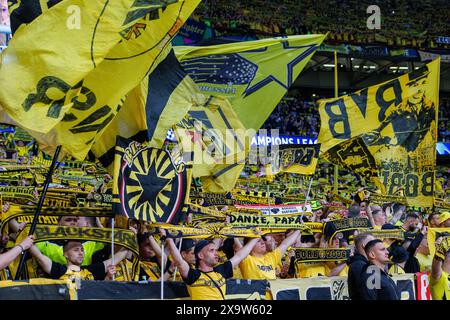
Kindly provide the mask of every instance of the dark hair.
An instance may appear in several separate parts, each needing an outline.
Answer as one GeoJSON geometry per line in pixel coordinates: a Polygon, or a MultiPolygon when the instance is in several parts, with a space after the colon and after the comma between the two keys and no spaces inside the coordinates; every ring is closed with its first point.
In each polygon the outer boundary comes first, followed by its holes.
{"type": "Polygon", "coordinates": [[[379,243],[383,243],[384,242],[379,239],[376,239],[369,241],[364,248],[366,254],[368,257],[368,254],[375,245],[379,243]]]}
{"type": "Polygon", "coordinates": [[[150,234],[151,233],[146,232],[145,233],[141,233],[137,234],[137,239],[139,247],[142,243],[143,243],[149,238],[150,234]]]}
{"type": "Polygon", "coordinates": [[[226,238],[224,241],[222,246],[221,249],[225,254],[228,260],[230,260],[234,255],[234,247],[233,249],[234,242],[234,238],[226,238]]]}

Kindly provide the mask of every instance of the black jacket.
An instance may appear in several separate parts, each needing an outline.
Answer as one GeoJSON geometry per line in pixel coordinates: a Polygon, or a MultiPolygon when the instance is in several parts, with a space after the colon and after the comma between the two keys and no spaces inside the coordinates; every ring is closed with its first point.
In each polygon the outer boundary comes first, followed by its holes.
{"type": "Polygon", "coordinates": [[[363,281],[363,274],[368,264],[368,260],[362,255],[356,252],[355,255],[349,258],[347,264],[349,265],[348,278],[348,290],[350,299],[355,300],[363,300],[365,295],[362,292],[366,287],[363,281]]]}
{"type": "Polygon", "coordinates": [[[406,273],[415,273],[420,272],[420,264],[418,260],[415,256],[417,249],[419,246],[424,236],[421,232],[418,232],[418,233],[413,240],[407,249],[407,250],[409,254],[409,258],[406,262],[405,267],[404,269],[406,273]]]}

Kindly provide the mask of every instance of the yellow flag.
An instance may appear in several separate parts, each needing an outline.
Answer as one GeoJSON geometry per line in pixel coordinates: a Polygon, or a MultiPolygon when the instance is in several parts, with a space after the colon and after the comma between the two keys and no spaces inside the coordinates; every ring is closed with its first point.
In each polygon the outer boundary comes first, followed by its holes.
{"type": "Polygon", "coordinates": [[[409,206],[431,207],[433,203],[436,155],[437,129],[437,115],[439,91],[439,74],[440,58],[420,68],[392,80],[338,98],[319,101],[319,110],[321,118],[321,127],[318,140],[321,145],[321,157],[371,180],[383,194],[394,195],[403,192],[409,206]]]}
{"type": "Polygon", "coordinates": [[[445,237],[450,237],[450,228],[429,228],[428,231],[427,236],[429,251],[431,256],[435,256],[434,255],[436,251],[436,247],[435,243],[436,241],[440,236],[445,237]]]}
{"type": "Polygon", "coordinates": [[[201,0],[165,1],[148,3],[135,0],[97,1],[66,0],[46,11],[27,26],[19,28],[9,46],[2,55],[0,103],[13,120],[35,137],[44,151],[49,152],[58,145],[78,159],[83,160],[95,139],[108,125],[122,106],[126,94],[138,85],[165,57],[162,53],[176,33],[201,0]],[[78,6],[80,10],[80,25],[66,26],[67,20],[60,17],[66,16],[70,6],[78,6]]]}

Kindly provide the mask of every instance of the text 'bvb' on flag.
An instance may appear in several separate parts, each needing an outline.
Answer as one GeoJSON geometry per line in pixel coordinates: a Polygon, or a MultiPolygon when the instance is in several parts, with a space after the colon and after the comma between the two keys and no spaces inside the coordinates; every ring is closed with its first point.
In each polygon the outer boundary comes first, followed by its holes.
{"type": "Polygon", "coordinates": [[[319,100],[319,107],[321,126],[318,141],[321,145],[321,158],[339,165],[372,181],[382,194],[393,195],[403,192],[408,205],[432,207],[433,203],[436,159],[437,125],[439,87],[440,59],[436,59],[422,67],[392,80],[359,91],[352,94],[333,99],[319,100]]]}

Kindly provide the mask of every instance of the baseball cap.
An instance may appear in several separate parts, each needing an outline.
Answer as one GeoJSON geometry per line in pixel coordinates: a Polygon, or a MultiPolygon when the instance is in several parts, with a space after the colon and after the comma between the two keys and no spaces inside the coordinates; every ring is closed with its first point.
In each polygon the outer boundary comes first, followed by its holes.
{"type": "Polygon", "coordinates": [[[439,224],[441,224],[445,222],[446,220],[450,219],[450,212],[446,211],[443,211],[439,216],[439,224]]]}
{"type": "Polygon", "coordinates": [[[205,240],[200,240],[195,246],[194,253],[196,257],[198,257],[197,256],[203,248],[212,243],[211,241],[205,240]]]}

